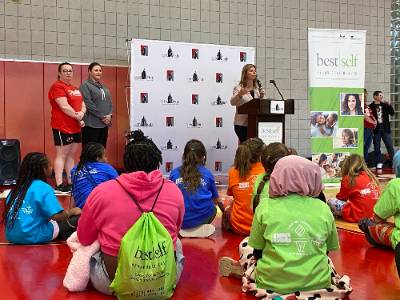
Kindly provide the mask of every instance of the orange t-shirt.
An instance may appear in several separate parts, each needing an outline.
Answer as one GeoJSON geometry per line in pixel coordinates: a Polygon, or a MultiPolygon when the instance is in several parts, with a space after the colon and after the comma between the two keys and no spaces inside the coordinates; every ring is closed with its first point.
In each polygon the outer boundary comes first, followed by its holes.
{"type": "Polygon", "coordinates": [[[55,98],[66,97],[69,105],[76,111],[80,111],[82,109],[82,105],[83,99],[79,89],[71,85],[67,84],[60,80],[57,80],[51,87],[48,93],[49,100],[52,107],[51,124],[52,128],[60,130],[62,133],[73,134],[81,132],[81,128],[79,122],[75,119],[70,117],[63,112],[55,101],[55,98]]]}
{"type": "Polygon", "coordinates": [[[265,171],[261,163],[257,162],[252,165],[248,175],[244,178],[240,179],[238,170],[232,167],[229,171],[229,184],[228,188],[227,195],[233,196],[234,200],[232,205],[232,209],[230,217],[231,227],[232,225],[233,230],[244,235],[248,235],[250,232],[251,226],[253,219],[253,212],[251,207],[251,203],[253,188],[258,175],[265,173],[265,171]]]}

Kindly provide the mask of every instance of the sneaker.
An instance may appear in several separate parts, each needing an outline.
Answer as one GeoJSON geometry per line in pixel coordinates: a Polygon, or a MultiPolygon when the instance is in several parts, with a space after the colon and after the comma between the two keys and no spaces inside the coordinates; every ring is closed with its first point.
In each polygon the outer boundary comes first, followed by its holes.
{"type": "Polygon", "coordinates": [[[181,236],[182,237],[186,237],[203,238],[211,236],[215,231],[215,226],[211,224],[204,224],[193,228],[187,229],[182,229],[178,232],[181,236]]]}
{"type": "Polygon", "coordinates": [[[383,168],[383,164],[382,163],[378,163],[376,168],[378,169],[382,169],[383,168]]]}
{"type": "Polygon", "coordinates": [[[228,277],[233,277],[240,278],[244,275],[244,271],[241,266],[239,262],[229,257],[222,257],[219,262],[219,273],[221,276],[228,277]]]}
{"type": "Polygon", "coordinates": [[[56,186],[55,191],[57,193],[66,194],[64,193],[68,193],[71,191],[67,189],[69,188],[63,184],[59,184],[61,185],[56,186]]]}

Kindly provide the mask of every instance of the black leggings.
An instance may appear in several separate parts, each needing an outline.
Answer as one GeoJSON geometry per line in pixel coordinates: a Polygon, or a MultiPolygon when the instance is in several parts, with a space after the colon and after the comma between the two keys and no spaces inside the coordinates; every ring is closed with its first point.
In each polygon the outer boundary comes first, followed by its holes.
{"type": "Polygon", "coordinates": [[[247,140],[247,126],[234,125],[234,130],[238,138],[240,143],[242,143],[247,140]]]}

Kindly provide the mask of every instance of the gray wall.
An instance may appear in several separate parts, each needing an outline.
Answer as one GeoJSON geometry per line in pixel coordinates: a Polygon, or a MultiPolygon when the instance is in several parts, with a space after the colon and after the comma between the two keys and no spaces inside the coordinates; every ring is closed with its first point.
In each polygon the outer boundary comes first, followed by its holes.
{"type": "MultiPolygon", "coordinates": [[[[256,61],[258,72],[265,85],[269,79],[275,79],[281,88],[284,95],[296,99],[296,114],[287,118],[287,145],[296,148],[303,155],[310,155],[309,120],[307,87],[308,83],[307,56],[307,28],[334,28],[367,30],[367,46],[366,87],[370,93],[377,88],[389,93],[390,75],[390,16],[391,0],[225,0],[121,0],[117,1],[99,0],[0,0],[0,58],[12,59],[58,61],[89,62],[95,60],[105,64],[128,65],[126,39],[136,38],[155,39],[202,43],[209,43],[256,47],[256,61]]],[[[277,97],[275,91],[268,85],[268,96],[277,97]]]]}

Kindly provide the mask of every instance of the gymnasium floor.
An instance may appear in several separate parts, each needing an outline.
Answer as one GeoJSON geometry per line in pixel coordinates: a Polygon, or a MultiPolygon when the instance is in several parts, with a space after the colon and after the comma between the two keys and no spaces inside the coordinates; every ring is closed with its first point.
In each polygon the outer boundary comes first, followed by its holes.
{"type": "MultiPolygon", "coordinates": [[[[19,246],[7,244],[4,237],[4,231],[2,227],[0,237],[0,293],[1,299],[68,299],[72,300],[113,299],[95,292],[89,285],[88,291],[81,293],[69,293],[62,287],[62,281],[70,259],[71,254],[66,244],[53,244],[34,246],[19,246]]],[[[231,256],[238,259],[237,246],[242,238],[227,232],[222,232],[220,228],[220,216],[214,222],[217,228],[216,234],[207,239],[182,239],[184,253],[186,257],[185,268],[178,286],[172,299],[186,300],[191,299],[257,299],[250,295],[241,293],[240,288],[241,284],[240,280],[232,278],[223,278],[218,275],[218,259],[223,256],[231,256]]],[[[355,300],[389,300],[400,299],[400,282],[394,261],[394,256],[392,251],[373,248],[367,243],[362,234],[338,228],[341,250],[330,254],[339,273],[349,275],[353,286],[353,292],[348,299],[355,300]]],[[[63,205],[67,205],[67,199],[62,199],[63,205]]]]}

